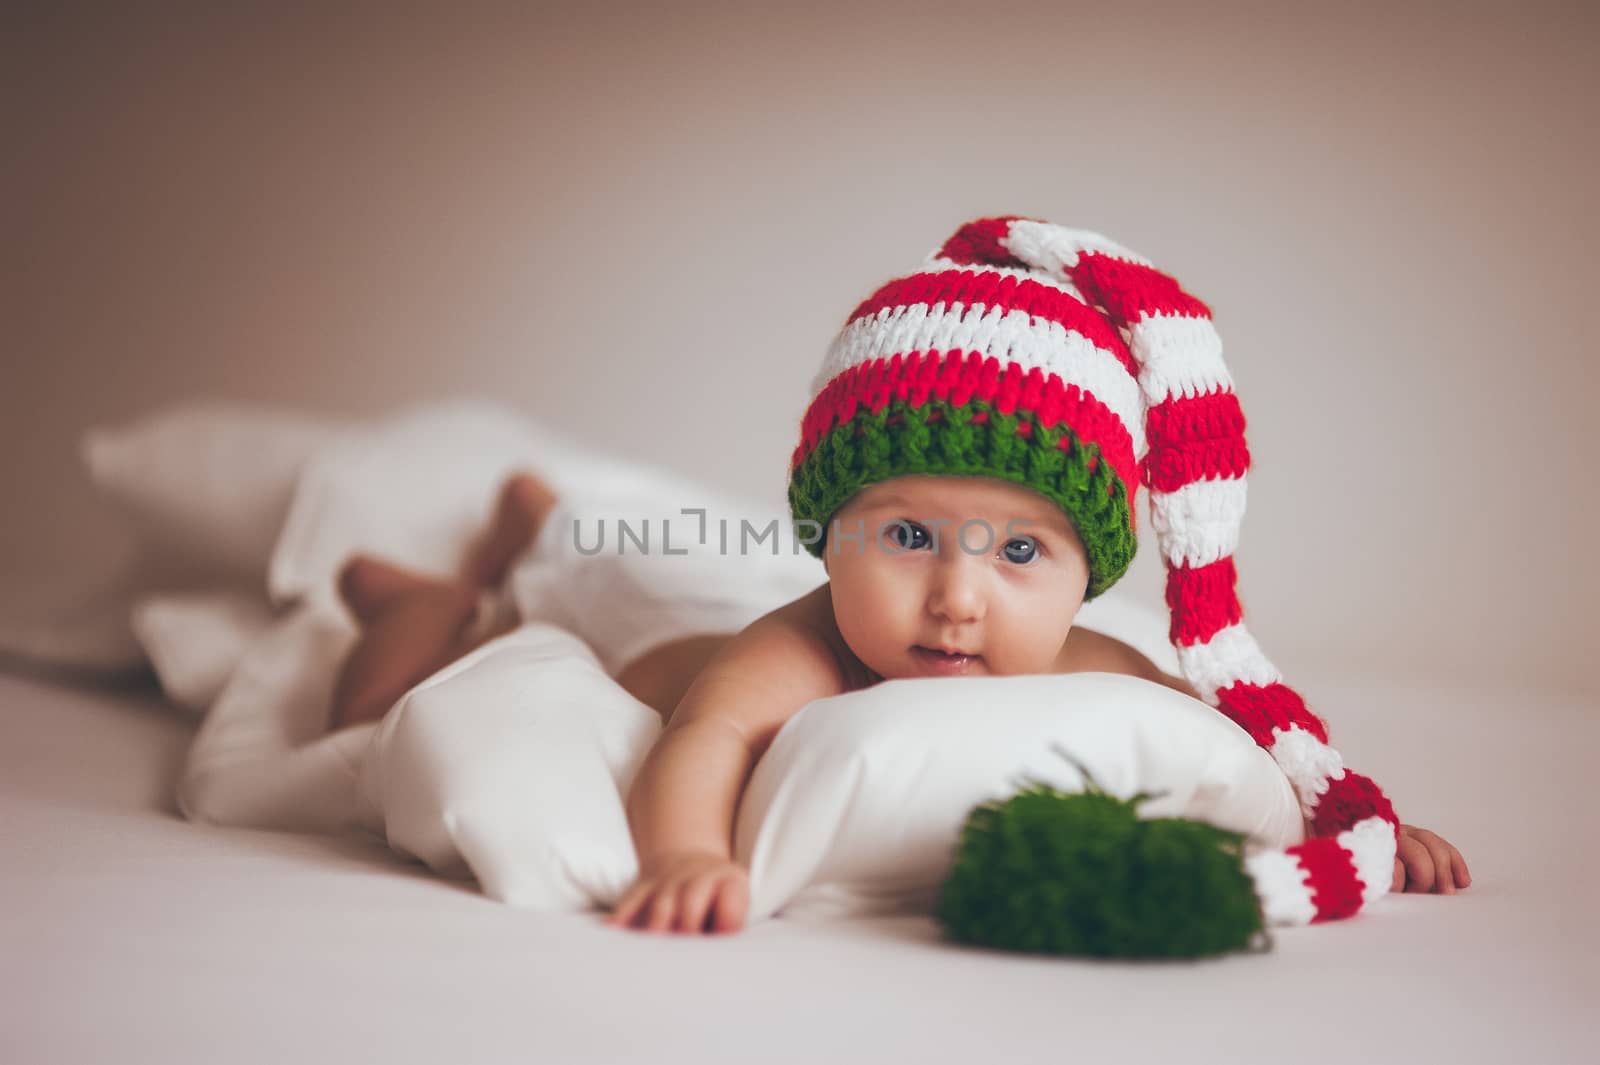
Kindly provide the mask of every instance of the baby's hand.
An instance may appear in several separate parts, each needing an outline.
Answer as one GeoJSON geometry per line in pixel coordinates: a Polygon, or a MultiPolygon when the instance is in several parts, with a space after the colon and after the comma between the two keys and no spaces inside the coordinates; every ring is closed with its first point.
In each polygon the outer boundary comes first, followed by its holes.
{"type": "Polygon", "coordinates": [[[1391,890],[1395,892],[1431,892],[1449,894],[1470,885],[1471,879],[1465,860],[1455,847],[1434,832],[1401,824],[1391,890]]]}
{"type": "Polygon", "coordinates": [[[610,925],[641,928],[647,931],[734,932],[743,927],[749,907],[749,878],[747,869],[722,855],[708,851],[676,851],[659,856],[640,871],[640,875],[605,922],[610,925]]]}

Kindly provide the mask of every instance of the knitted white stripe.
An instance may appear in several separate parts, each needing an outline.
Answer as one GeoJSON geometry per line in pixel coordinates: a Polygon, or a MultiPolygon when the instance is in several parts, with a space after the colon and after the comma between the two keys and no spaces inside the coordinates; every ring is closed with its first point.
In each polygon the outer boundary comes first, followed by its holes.
{"type": "Polygon", "coordinates": [[[1054,322],[1039,319],[1022,310],[1005,311],[980,304],[941,304],[920,303],[886,309],[877,315],[852,322],[837,336],[811,389],[814,396],[836,375],[875,359],[918,351],[976,351],[1019,366],[1024,373],[1034,368],[1059,377],[1063,385],[1075,385],[1104,403],[1131,433],[1136,460],[1148,451],[1144,429],[1144,407],[1137,382],[1113,354],[1099,347],[1083,335],[1054,322]]]}
{"type": "MultiPolygon", "coordinates": [[[[1256,894],[1262,905],[1265,922],[1270,925],[1306,925],[1316,917],[1316,907],[1307,872],[1295,857],[1282,850],[1265,850],[1245,855],[1243,866],[1255,885],[1256,894]]],[[[1390,890],[1396,846],[1393,827],[1380,817],[1369,817],[1336,837],[1336,843],[1345,852],[1362,887],[1362,908],[1390,890]]]]}
{"type": "Polygon", "coordinates": [[[1220,629],[1208,642],[1176,647],[1183,676],[1193,685],[1203,701],[1213,706],[1217,705],[1216,692],[1239,681],[1264,686],[1280,682],[1283,676],[1266,657],[1242,621],[1220,629]]]}
{"type": "Polygon", "coordinates": [[[1305,882],[1305,873],[1295,858],[1282,850],[1268,850],[1246,855],[1243,862],[1245,870],[1254,883],[1256,895],[1261,902],[1265,923],[1269,925],[1308,925],[1317,914],[1310,887],[1305,882]]]}
{"type": "MultiPolygon", "coordinates": [[[[1222,343],[1210,319],[1176,315],[1149,315],[1127,329],[1147,402],[1152,406],[1174,396],[1192,396],[1233,389],[1232,378],[1222,358],[1222,343]]],[[[1016,220],[999,243],[1020,260],[1065,279],[1087,251],[1153,268],[1151,261],[1093,231],[1071,229],[1047,223],[1016,220]]]]}
{"type": "Polygon", "coordinates": [[[1339,845],[1349,852],[1357,875],[1363,883],[1363,907],[1390,890],[1396,853],[1395,827],[1381,817],[1373,816],[1365,819],[1336,837],[1339,845]]]}
{"type": "MultiPolygon", "coordinates": [[[[1210,318],[1152,314],[1121,329],[1139,368],[1139,382],[1146,404],[1233,391],[1232,377],[1222,359],[1222,345],[1210,318]]],[[[1193,483],[1170,493],[1151,492],[1151,520],[1170,565],[1208,565],[1235,553],[1245,505],[1246,485],[1243,477],[1193,483]]],[[[1206,643],[1178,648],[1181,671],[1208,704],[1217,705],[1217,691],[1240,681],[1260,686],[1281,683],[1282,677],[1241,623],[1220,630],[1206,643]]],[[[1000,243],[1021,261],[1067,278],[1087,251],[1155,268],[1153,264],[1097,233],[1017,219],[1000,243]]],[[[1317,912],[1305,869],[1284,850],[1270,850],[1247,855],[1245,862],[1268,924],[1310,924],[1317,912]]],[[[1270,752],[1294,789],[1306,817],[1312,817],[1331,780],[1344,774],[1341,755],[1303,728],[1274,729],[1270,752]]],[[[1386,891],[1391,880],[1394,855],[1393,828],[1375,816],[1340,834],[1337,840],[1363,884],[1363,906],[1386,891]]]]}
{"type": "Polygon", "coordinates": [[[1067,270],[1075,266],[1083,252],[1096,252],[1153,268],[1152,263],[1096,232],[1068,228],[1050,223],[1015,219],[1009,225],[1007,234],[998,242],[1019,260],[1064,276],[1067,270]]]}
{"type": "Polygon", "coordinates": [[[1340,753],[1304,729],[1292,727],[1288,729],[1274,729],[1270,753],[1291,784],[1300,802],[1302,811],[1308,819],[1313,817],[1320,797],[1327,791],[1331,780],[1344,774],[1344,767],[1340,753]]]}
{"type": "Polygon", "coordinates": [[[1054,289],[1088,305],[1088,301],[1074,282],[1067,278],[1032,269],[988,264],[966,264],[938,256],[938,248],[925,259],[920,272],[940,272],[953,271],[979,274],[988,273],[1034,282],[1044,287],[1054,289]]]}
{"type": "Polygon", "coordinates": [[[1149,494],[1151,523],[1157,533],[1157,542],[1170,565],[1196,567],[1211,564],[1236,553],[1246,504],[1246,477],[1192,482],[1171,493],[1151,490],[1149,494]]]}
{"type": "Polygon", "coordinates": [[[1233,380],[1223,360],[1221,339],[1210,319],[1177,315],[1148,315],[1132,325],[1130,348],[1140,368],[1139,382],[1147,403],[1153,406],[1173,397],[1190,397],[1234,390],[1233,380]]]}

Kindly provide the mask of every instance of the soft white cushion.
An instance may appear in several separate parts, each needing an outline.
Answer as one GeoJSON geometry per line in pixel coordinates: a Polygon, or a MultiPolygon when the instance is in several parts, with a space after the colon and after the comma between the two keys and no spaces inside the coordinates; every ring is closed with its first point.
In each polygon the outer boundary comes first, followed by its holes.
{"type": "Polygon", "coordinates": [[[481,527],[503,474],[523,465],[547,469],[557,485],[631,486],[660,479],[649,468],[605,460],[545,430],[538,422],[492,403],[443,399],[363,422],[300,411],[213,401],[172,404],[122,424],[94,426],[80,440],[80,452],[94,486],[126,520],[133,533],[117,566],[91,587],[52,594],[52,600],[0,612],[0,653],[57,666],[96,670],[123,670],[152,665],[175,700],[190,707],[226,673],[218,640],[197,651],[192,663],[185,642],[166,638],[177,624],[195,632],[204,611],[198,602],[135,619],[136,603],[193,595],[213,597],[213,620],[230,632],[237,631],[243,601],[255,597],[267,609],[269,562],[276,602],[294,601],[313,591],[332,600],[334,572],[356,550],[377,551],[427,570],[450,570],[481,527]]]}
{"type": "Polygon", "coordinates": [[[222,403],[194,403],[161,409],[126,425],[90,428],[81,442],[81,452],[95,486],[127,513],[138,528],[149,557],[158,561],[168,576],[190,580],[221,575],[260,582],[289,506],[301,470],[310,458],[344,431],[329,420],[298,412],[222,403]]]}
{"type": "Polygon", "coordinates": [[[388,843],[447,875],[474,874],[487,894],[508,903],[542,909],[579,909],[616,902],[635,877],[637,864],[621,796],[662,728],[657,713],[621,689],[603,671],[593,653],[578,637],[551,625],[527,625],[476,650],[412,690],[384,717],[365,760],[362,784],[370,806],[382,812],[388,843]]]}
{"type": "MultiPolygon", "coordinates": [[[[1028,776],[1071,791],[1081,786],[1075,769],[1051,749],[1058,744],[1083,763],[1106,790],[1125,797],[1141,790],[1165,793],[1141,808],[1145,816],[1190,815],[1247,833],[1264,844],[1298,841],[1303,826],[1292,790],[1273,762],[1244,732],[1204,704],[1159,685],[1118,674],[1070,675],[905,680],[813,702],[790,719],[756,768],[737,816],[735,856],[752,870],[752,921],[781,912],[844,915],[927,908],[949,865],[961,827],[972,806],[1019,790],[1028,776]]],[[[527,626],[480,649],[414,690],[390,712],[367,755],[363,784],[370,804],[382,812],[390,844],[447,874],[471,870],[491,897],[536,908],[612,907],[638,871],[623,804],[634,775],[660,729],[655,713],[610,682],[582,642],[553,626],[527,626]]]]}
{"type": "Polygon", "coordinates": [[[189,819],[217,824],[304,832],[381,831],[381,814],[366,803],[359,776],[376,724],[369,723],[329,733],[328,722],[337,667],[357,640],[354,625],[344,613],[313,602],[292,607],[252,643],[203,721],[191,745],[177,792],[179,808],[189,819]]]}
{"type": "Polygon", "coordinates": [[[515,470],[532,469],[546,477],[559,494],[628,498],[646,490],[653,497],[666,493],[695,506],[707,496],[702,485],[631,460],[612,459],[584,447],[525,416],[488,402],[462,399],[436,402],[408,410],[350,435],[317,455],[300,479],[268,571],[268,589],[274,602],[333,595],[338,568],[355,552],[371,552],[411,568],[442,574],[458,573],[465,554],[488,521],[502,481],[515,470]]]}
{"type": "Polygon", "coordinates": [[[276,615],[260,591],[224,588],[212,591],[152,595],[141,599],[133,608],[132,627],[167,697],[174,704],[196,715],[203,714],[222,692],[234,670],[256,640],[272,627],[276,615]]]}
{"type": "Polygon", "coordinates": [[[1290,784],[1269,755],[1223,715],[1191,697],[1145,680],[1119,674],[1086,673],[1074,675],[905,679],[811,703],[787,723],[754,772],[737,817],[736,856],[751,869],[753,920],[779,912],[833,917],[908,910],[929,911],[950,865],[961,828],[974,805],[1012,795],[1034,780],[1071,792],[1083,789],[1079,771],[1056,747],[1080,761],[1103,790],[1124,798],[1142,791],[1160,794],[1139,807],[1142,817],[1187,816],[1245,833],[1258,843],[1280,846],[1301,840],[1304,826],[1290,784]]]}
{"type": "MultiPolygon", "coordinates": [[[[87,560],[83,570],[94,577],[93,587],[72,588],[80,575],[66,575],[51,600],[21,607],[8,601],[0,618],[0,652],[43,664],[79,670],[114,671],[143,668],[152,653],[142,640],[154,630],[134,631],[134,604],[152,595],[204,589],[239,598],[254,595],[265,605],[264,578],[270,553],[288,509],[301,468],[316,453],[344,431],[332,421],[302,412],[216,402],[169,405],[126,423],[91,427],[80,440],[80,453],[93,485],[132,529],[116,559],[87,560]]],[[[192,677],[193,670],[175,661],[180,648],[166,640],[167,662],[192,677]]],[[[195,692],[180,681],[179,701],[191,701],[195,692]]],[[[208,671],[216,667],[215,655],[207,655],[208,671]]]]}

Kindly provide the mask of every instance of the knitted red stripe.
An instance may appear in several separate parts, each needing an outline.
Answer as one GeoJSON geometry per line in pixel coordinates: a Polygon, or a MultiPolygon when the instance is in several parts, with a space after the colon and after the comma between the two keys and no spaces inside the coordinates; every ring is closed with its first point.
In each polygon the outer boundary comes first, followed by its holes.
{"type": "Polygon", "coordinates": [[[849,322],[872,317],[885,309],[919,304],[978,305],[1023,311],[1043,321],[1054,322],[1089,339],[1095,346],[1114,355],[1131,376],[1137,377],[1138,367],[1119,333],[1104,316],[1067,292],[1036,281],[982,270],[949,270],[916,274],[884,284],[852,312],[849,322]]]}
{"type": "Polygon", "coordinates": [[[1244,437],[1245,421],[1235,392],[1213,392],[1195,397],[1176,396],[1148,408],[1146,423],[1149,448],[1143,464],[1146,485],[1153,491],[1172,492],[1197,481],[1219,478],[1231,479],[1244,475],[1249,467],[1249,453],[1244,437]]]}
{"type": "Polygon", "coordinates": [[[1131,434],[1120,418],[1097,398],[1074,385],[1064,385],[1059,376],[1007,362],[1002,371],[1000,360],[978,352],[899,352],[886,359],[875,359],[844,371],[823,387],[802,418],[802,441],[791,457],[791,474],[836,425],[847,424],[862,407],[878,414],[893,398],[921,408],[932,397],[961,407],[975,399],[993,403],[1001,414],[1023,413],[1048,428],[1064,422],[1078,439],[1094,444],[1122,481],[1131,503],[1139,481],[1131,434]]]}
{"type": "Polygon", "coordinates": [[[1306,876],[1303,882],[1311,889],[1311,899],[1316,908],[1313,923],[1347,917],[1359,910],[1364,886],[1356,871],[1351,854],[1333,839],[1316,838],[1286,849],[1289,855],[1296,857],[1306,876]]]}
{"type": "Polygon", "coordinates": [[[1170,613],[1169,639],[1177,647],[1209,642],[1217,632],[1242,620],[1242,609],[1236,594],[1237,576],[1233,556],[1224,556],[1215,562],[1195,567],[1167,564],[1166,600],[1170,613]]]}
{"type": "Polygon", "coordinates": [[[1299,728],[1314,736],[1319,742],[1327,743],[1328,735],[1325,723],[1308,709],[1300,695],[1286,685],[1276,682],[1263,686],[1240,681],[1217,691],[1218,710],[1244,729],[1261,748],[1270,749],[1276,741],[1275,730],[1299,728]]]}
{"type": "Polygon", "coordinates": [[[1077,264],[1068,268],[1071,277],[1081,290],[1102,307],[1115,324],[1133,326],[1146,316],[1160,314],[1212,318],[1209,307],[1183,290],[1175,279],[1150,266],[1117,259],[1097,252],[1087,252],[1080,256],[1077,264]]]}
{"type": "Polygon", "coordinates": [[[1327,790],[1318,798],[1312,823],[1312,833],[1316,836],[1332,836],[1347,830],[1369,817],[1378,816],[1397,828],[1399,823],[1390,801],[1370,778],[1347,770],[1341,777],[1331,781],[1327,790]]]}
{"type": "Polygon", "coordinates": [[[1022,267],[1027,265],[1015,258],[1000,242],[1009,233],[1010,223],[1019,216],[1004,216],[977,220],[966,224],[942,246],[937,255],[960,264],[984,264],[1022,267]]]}

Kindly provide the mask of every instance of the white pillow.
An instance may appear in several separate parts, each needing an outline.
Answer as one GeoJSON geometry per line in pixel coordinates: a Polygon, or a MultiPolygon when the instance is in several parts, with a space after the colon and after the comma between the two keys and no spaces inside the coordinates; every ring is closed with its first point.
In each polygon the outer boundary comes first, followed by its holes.
{"type": "MultiPolygon", "coordinates": [[[[1117,674],[899,680],[809,704],[787,722],[753,774],[736,819],[736,857],[752,870],[752,921],[781,912],[844,915],[927,907],[946,873],[965,817],[979,803],[1020,790],[1027,775],[1069,790],[1080,786],[1075,770],[1051,751],[1058,743],[1084,764],[1105,789],[1123,797],[1141,790],[1167,793],[1141,807],[1146,816],[1182,815],[1209,820],[1275,846],[1299,840],[1303,822],[1291,788],[1271,758],[1240,729],[1206,705],[1160,685],[1117,674]]],[[[548,909],[610,908],[636,876],[637,862],[624,810],[624,796],[661,727],[654,712],[614,685],[581,640],[551,626],[531,625],[494,641],[414,689],[388,714],[368,753],[363,784],[371,807],[381,810],[390,844],[445,873],[475,873],[487,895],[513,904],[548,909]]]]}
{"type": "Polygon", "coordinates": [[[269,593],[274,602],[334,595],[336,574],[345,560],[358,551],[375,553],[407,566],[444,575],[458,572],[467,549],[488,521],[501,483],[513,471],[530,467],[546,477],[559,493],[631,496],[642,492],[676,494],[676,498],[698,502],[707,492],[685,479],[633,462],[612,459],[584,448],[527,417],[492,403],[464,399],[443,401],[413,408],[346,437],[308,463],[295,492],[283,532],[273,551],[268,574],[269,593]]]}
{"type": "Polygon", "coordinates": [[[346,614],[314,604],[302,604],[290,609],[252,643],[202,722],[192,742],[177,791],[179,809],[192,820],[234,826],[308,832],[381,831],[381,816],[367,805],[360,784],[360,768],[377,725],[369,723],[329,733],[328,720],[338,666],[354,644],[358,633],[346,614]]]}
{"type": "Polygon", "coordinates": [[[52,602],[20,605],[9,601],[0,617],[0,652],[38,663],[76,670],[117,671],[142,668],[148,659],[131,622],[135,602],[154,593],[223,586],[241,595],[253,591],[265,602],[263,581],[270,552],[285,516],[302,465],[342,431],[332,422],[305,413],[213,402],[169,405],[122,425],[91,427],[80,440],[80,453],[93,484],[133,529],[114,559],[87,560],[82,574],[63,575],[52,602]],[[92,587],[79,579],[91,574],[92,587]]]}
{"type": "Polygon", "coordinates": [[[1209,706],[1164,686],[1121,674],[1087,673],[1073,675],[904,679],[885,682],[866,690],[815,701],[787,722],[755,771],[740,806],[735,856],[751,869],[751,920],[778,913],[835,917],[907,910],[930,912],[971,808],[983,802],[1011,796],[1033,779],[1066,791],[1083,790],[1076,767],[1054,751],[1058,745],[1083,765],[1105,791],[1125,798],[1142,791],[1160,794],[1140,806],[1141,817],[1189,817],[1245,833],[1257,843],[1283,846],[1303,838],[1302,816],[1291,787],[1276,763],[1246,733],[1209,706]]]}
{"type": "Polygon", "coordinates": [[[132,626],[166,696],[174,704],[196,715],[205,713],[224,688],[233,671],[253,643],[271,628],[275,616],[263,593],[241,589],[220,589],[211,591],[154,595],[142,598],[133,608],[132,626]]]}
{"type": "Polygon", "coordinates": [[[286,515],[301,469],[316,452],[339,437],[343,430],[329,420],[299,412],[203,401],[161,409],[124,426],[90,428],[81,441],[81,453],[94,484],[135,522],[148,557],[170,577],[189,582],[221,575],[259,583],[286,515]]]}
{"type": "Polygon", "coordinates": [[[583,910],[599,900],[608,905],[619,899],[635,877],[638,865],[621,796],[662,729],[656,712],[624,691],[604,673],[592,651],[578,637],[553,625],[527,625],[474,651],[412,690],[391,709],[379,727],[364,764],[363,787],[369,806],[381,812],[389,844],[446,875],[474,875],[488,896],[516,905],[542,909],[583,910]]]}

